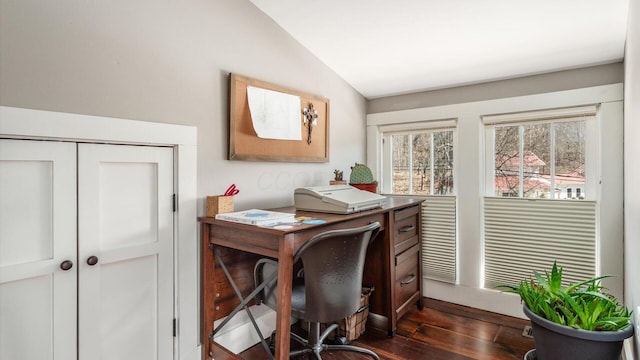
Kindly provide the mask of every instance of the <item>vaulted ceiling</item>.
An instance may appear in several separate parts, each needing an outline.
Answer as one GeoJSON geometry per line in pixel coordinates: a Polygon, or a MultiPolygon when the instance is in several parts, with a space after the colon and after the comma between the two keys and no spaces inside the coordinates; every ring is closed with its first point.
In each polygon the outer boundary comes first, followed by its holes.
{"type": "Polygon", "coordinates": [[[544,0],[532,1],[510,0],[249,0],[254,4],[368,99],[381,97],[517,77],[621,61],[623,57],[627,25],[628,0],[544,0]]]}

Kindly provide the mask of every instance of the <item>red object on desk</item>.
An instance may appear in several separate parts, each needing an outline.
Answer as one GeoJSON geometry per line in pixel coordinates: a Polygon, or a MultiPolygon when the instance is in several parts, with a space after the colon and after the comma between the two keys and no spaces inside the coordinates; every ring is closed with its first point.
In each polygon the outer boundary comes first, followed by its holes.
{"type": "Polygon", "coordinates": [[[238,190],[235,184],[231,184],[227,189],[224,194],[224,196],[234,196],[238,194],[239,192],[239,188],[238,190]]]}

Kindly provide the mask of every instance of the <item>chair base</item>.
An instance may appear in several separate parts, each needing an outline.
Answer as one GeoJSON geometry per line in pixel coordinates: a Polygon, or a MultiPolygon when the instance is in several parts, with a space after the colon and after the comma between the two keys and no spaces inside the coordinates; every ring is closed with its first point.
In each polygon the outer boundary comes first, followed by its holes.
{"type": "Polygon", "coordinates": [[[321,344],[320,346],[313,349],[309,348],[302,349],[302,350],[293,351],[289,354],[292,357],[306,353],[313,353],[316,359],[320,360],[322,359],[320,355],[321,352],[326,350],[331,351],[352,351],[362,353],[368,355],[377,360],[380,358],[371,350],[355,346],[349,345],[333,345],[321,344]]]}
{"type": "Polygon", "coordinates": [[[378,355],[372,351],[364,348],[346,344],[335,345],[325,344],[323,343],[330,333],[336,329],[338,325],[334,324],[330,326],[321,334],[319,334],[320,324],[318,323],[310,323],[309,341],[292,332],[291,337],[306,348],[289,352],[291,357],[307,353],[314,353],[316,360],[321,360],[320,352],[325,351],[353,351],[368,355],[377,360],[379,360],[378,355]]]}

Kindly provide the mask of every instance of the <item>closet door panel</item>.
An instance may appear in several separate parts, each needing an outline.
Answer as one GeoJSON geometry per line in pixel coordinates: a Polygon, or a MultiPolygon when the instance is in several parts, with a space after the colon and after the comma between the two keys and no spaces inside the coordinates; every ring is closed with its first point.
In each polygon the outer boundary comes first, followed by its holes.
{"type": "MultiPolygon", "coordinates": [[[[157,313],[159,307],[157,270],[158,264],[158,255],[150,255],[128,260],[111,262],[102,265],[100,271],[101,282],[99,292],[102,315],[99,320],[97,332],[95,335],[99,336],[99,352],[104,359],[160,359],[157,347],[158,334],[157,313]]],[[[171,344],[170,338],[167,344],[171,344]]]]}
{"type": "Polygon", "coordinates": [[[0,236],[0,329],[0,359],[43,359],[64,360],[76,358],[76,283],[76,145],[72,143],[1,139],[0,144],[0,236]],[[71,267],[65,271],[60,267],[64,261],[70,261],[71,267]]]}
{"type": "Polygon", "coordinates": [[[171,359],[173,355],[173,213],[172,206],[173,184],[173,149],[156,147],[80,144],[78,157],[79,221],[79,333],[80,359],[100,358],[126,360],[171,359]]]}

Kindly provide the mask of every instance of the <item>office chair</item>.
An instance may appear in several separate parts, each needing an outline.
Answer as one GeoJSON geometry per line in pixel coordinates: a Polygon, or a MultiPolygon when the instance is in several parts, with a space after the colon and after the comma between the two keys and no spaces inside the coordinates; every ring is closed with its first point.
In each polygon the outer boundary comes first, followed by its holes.
{"type": "MultiPolygon", "coordinates": [[[[375,359],[380,360],[374,352],[364,348],[346,344],[323,344],[329,334],[337,328],[338,324],[332,324],[320,334],[320,323],[334,322],[354,314],[360,306],[363,273],[367,247],[369,243],[378,233],[381,224],[376,222],[363,227],[328,231],[318,234],[301,246],[294,255],[294,264],[301,259],[303,267],[300,276],[294,276],[291,302],[292,314],[292,323],[298,319],[304,319],[310,323],[308,339],[303,338],[292,332],[291,337],[303,345],[304,349],[292,351],[291,356],[307,353],[313,353],[317,359],[321,360],[320,352],[326,350],[335,350],[354,351],[369,355],[375,359]]],[[[260,259],[256,264],[254,271],[256,285],[266,280],[268,284],[263,291],[261,300],[271,308],[276,310],[277,262],[270,259],[260,259]]]]}

